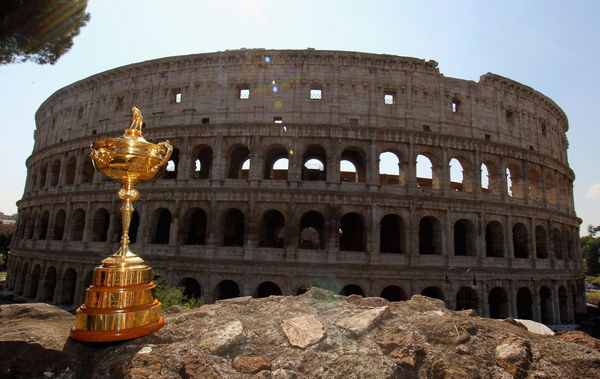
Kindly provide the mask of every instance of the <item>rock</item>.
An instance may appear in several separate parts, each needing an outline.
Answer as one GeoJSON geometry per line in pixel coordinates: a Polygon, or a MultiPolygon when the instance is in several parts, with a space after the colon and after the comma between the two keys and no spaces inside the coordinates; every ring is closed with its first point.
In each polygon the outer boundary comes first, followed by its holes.
{"type": "Polygon", "coordinates": [[[324,336],[324,331],[323,326],[319,320],[313,315],[306,315],[285,320],[280,324],[290,344],[293,346],[299,347],[303,349],[316,343],[324,336]]]}
{"type": "Polygon", "coordinates": [[[578,344],[584,345],[593,349],[600,352],[600,340],[594,338],[583,332],[579,331],[570,331],[558,334],[558,335],[561,340],[578,344]]]}
{"type": "Polygon", "coordinates": [[[331,302],[337,301],[336,300],[336,296],[333,292],[317,287],[312,287],[312,288],[300,296],[302,296],[306,298],[310,298],[322,301],[331,302]]]}
{"type": "Polygon", "coordinates": [[[380,320],[384,317],[389,316],[389,307],[387,306],[377,308],[364,311],[350,317],[345,318],[337,322],[336,325],[353,333],[358,336],[362,335],[368,331],[380,320]]]}
{"type": "Polygon", "coordinates": [[[242,297],[239,297],[227,299],[219,300],[215,303],[218,304],[231,304],[246,305],[252,300],[252,296],[246,296],[242,297]]]}
{"type": "Polygon", "coordinates": [[[509,337],[503,340],[503,343],[497,346],[494,353],[494,357],[496,360],[505,370],[516,378],[524,378],[527,374],[532,355],[529,342],[521,338],[513,337],[509,337]]]}
{"type": "Polygon", "coordinates": [[[223,325],[211,331],[205,335],[200,337],[199,347],[208,350],[209,352],[218,354],[226,352],[228,349],[237,344],[243,339],[243,327],[240,321],[236,320],[223,325]]]}
{"type": "Polygon", "coordinates": [[[521,324],[528,330],[531,332],[543,335],[554,335],[554,333],[550,328],[543,324],[532,320],[520,319],[513,319],[516,321],[521,324]]]}
{"type": "Polygon", "coordinates": [[[347,302],[361,306],[372,307],[380,307],[388,305],[389,301],[383,298],[379,297],[365,297],[358,295],[354,294],[347,297],[347,302]]]}
{"type": "Polygon", "coordinates": [[[253,356],[238,356],[233,360],[232,365],[236,370],[243,373],[250,374],[256,373],[260,371],[267,370],[271,370],[271,364],[268,360],[263,357],[253,356]]]}

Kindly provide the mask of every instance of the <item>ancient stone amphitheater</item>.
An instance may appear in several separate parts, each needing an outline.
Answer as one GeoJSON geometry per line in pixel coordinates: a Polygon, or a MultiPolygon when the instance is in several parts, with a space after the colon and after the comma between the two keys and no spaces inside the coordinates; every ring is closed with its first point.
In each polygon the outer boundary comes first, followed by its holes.
{"type": "Polygon", "coordinates": [[[483,316],[528,318],[551,324],[572,323],[584,309],[582,262],[577,241],[580,220],[575,216],[572,189],[574,174],[567,163],[567,116],[551,99],[523,84],[488,72],[477,82],[442,76],[436,62],[397,56],[333,51],[246,49],[166,58],[124,66],[92,76],[57,91],[42,104],[36,115],[35,146],[27,162],[28,175],[23,198],[19,202],[19,221],[9,269],[8,288],[23,297],[70,306],[80,305],[92,268],[116,249],[120,230],[118,185],[95,172],[88,156],[92,140],[118,136],[129,126],[132,104],[140,108],[145,116],[144,137],[154,142],[168,139],[176,148],[164,174],[158,180],[141,186],[132,227],[133,248],[170,284],[184,286],[188,296],[203,296],[207,303],[232,296],[296,295],[314,284],[346,294],[378,295],[397,302],[418,293],[443,299],[451,309],[475,308],[483,316]]]}

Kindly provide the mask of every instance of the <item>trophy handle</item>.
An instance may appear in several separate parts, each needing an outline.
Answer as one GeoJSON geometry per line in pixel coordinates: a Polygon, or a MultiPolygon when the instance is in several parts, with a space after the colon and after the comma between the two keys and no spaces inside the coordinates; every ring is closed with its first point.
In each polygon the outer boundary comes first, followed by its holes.
{"type": "Polygon", "coordinates": [[[169,144],[168,139],[167,141],[157,144],[158,148],[162,147],[166,149],[167,150],[161,162],[154,166],[148,168],[148,171],[151,172],[157,171],[159,169],[168,162],[169,159],[172,153],[173,147],[173,146],[169,144]]]}
{"type": "Polygon", "coordinates": [[[114,155],[111,151],[107,149],[102,147],[94,150],[93,146],[91,150],[90,156],[92,159],[96,164],[100,163],[100,164],[105,166],[112,161],[114,157],[113,155],[114,155]]]}

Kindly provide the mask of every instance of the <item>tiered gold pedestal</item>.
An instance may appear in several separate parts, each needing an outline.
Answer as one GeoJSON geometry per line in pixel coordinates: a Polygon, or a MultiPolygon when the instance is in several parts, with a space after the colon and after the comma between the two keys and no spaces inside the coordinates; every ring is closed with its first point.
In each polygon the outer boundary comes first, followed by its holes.
{"type": "Polygon", "coordinates": [[[155,299],[153,294],[155,286],[151,281],[152,275],[152,269],[144,265],[124,268],[112,268],[98,267],[94,269],[92,285],[86,290],[85,303],[77,309],[75,325],[71,332],[71,337],[76,340],[88,342],[106,342],[123,340],[135,338],[155,332],[163,326],[164,320],[160,314],[160,302],[155,299]]]}

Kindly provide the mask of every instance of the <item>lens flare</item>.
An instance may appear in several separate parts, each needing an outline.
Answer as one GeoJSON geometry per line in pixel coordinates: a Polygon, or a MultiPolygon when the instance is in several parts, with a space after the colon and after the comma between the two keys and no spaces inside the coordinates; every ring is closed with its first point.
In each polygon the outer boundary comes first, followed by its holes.
{"type": "Polygon", "coordinates": [[[277,86],[273,86],[272,89],[273,92],[276,93],[280,90],[279,89],[277,86]]]}
{"type": "Polygon", "coordinates": [[[274,108],[277,109],[281,109],[283,105],[282,101],[278,100],[274,102],[274,108]]]}
{"type": "Polygon", "coordinates": [[[265,63],[269,63],[271,60],[272,59],[268,56],[265,56],[264,59],[265,63]]]}

